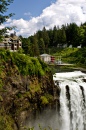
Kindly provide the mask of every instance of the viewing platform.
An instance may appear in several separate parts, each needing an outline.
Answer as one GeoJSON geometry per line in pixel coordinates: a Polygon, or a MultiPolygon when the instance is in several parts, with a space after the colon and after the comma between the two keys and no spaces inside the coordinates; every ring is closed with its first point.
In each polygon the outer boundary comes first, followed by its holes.
{"type": "Polygon", "coordinates": [[[71,66],[75,64],[63,63],[59,63],[61,64],[57,63],[49,63],[49,65],[62,66],[71,66]]]}
{"type": "Polygon", "coordinates": [[[64,63],[63,64],[62,60],[61,56],[58,56],[58,60],[57,61],[56,60],[54,64],[58,66],[70,66],[74,64],[64,63]]]}
{"type": "Polygon", "coordinates": [[[70,66],[75,64],[73,64],[63,63],[59,64],[58,63],[54,65],[61,66],[70,66]]]}

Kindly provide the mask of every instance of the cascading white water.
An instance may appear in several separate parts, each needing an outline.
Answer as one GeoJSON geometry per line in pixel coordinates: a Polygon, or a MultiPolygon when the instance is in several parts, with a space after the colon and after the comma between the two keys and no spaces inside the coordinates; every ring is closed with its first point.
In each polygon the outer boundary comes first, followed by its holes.
{"type": "Polygon", "coordinates": [[[59,86],[61,90],[60,95],[60,128],[58,129],[63,130],[86,130],[86,74],[81,72],[82,71],[74,71],[74,72],[58,73],[57,73],[53,75],[53,79],[55,83],[55,85],[57,85],[56,82],[57,84],[56,80],[57,81],[59,82],[59,86]]]}

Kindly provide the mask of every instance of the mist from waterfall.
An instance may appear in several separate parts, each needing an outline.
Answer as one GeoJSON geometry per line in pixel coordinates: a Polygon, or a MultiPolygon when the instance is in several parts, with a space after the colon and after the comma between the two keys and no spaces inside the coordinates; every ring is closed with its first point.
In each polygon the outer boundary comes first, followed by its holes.
{"type": "Polygon", "coordinates": [[[81,72],[82,71],[76,71],[72,72],[58,73],[56,73],[54,74],[53,77],[54,82],[56,86],[59,86],[61,90],[60,95],[60,110],[59,125],[60,123],[59,128],[59,130],[86,130],[86,74],[81,72]]]}

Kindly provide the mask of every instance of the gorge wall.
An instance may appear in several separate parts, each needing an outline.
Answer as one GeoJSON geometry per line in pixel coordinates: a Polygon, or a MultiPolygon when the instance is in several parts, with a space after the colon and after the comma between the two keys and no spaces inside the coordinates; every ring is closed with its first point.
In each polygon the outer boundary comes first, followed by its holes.
{"type": "Polygon", "coordinates": [[[2,80],[2,86],[4,86],[0,88],[0,125],[1,129],[10,130],[21,130],[23,129],[25,124],[26,124],[26,121],[30,122],[32,118],[36,119],[35,118],[42,113],[45,108],[51,109],[56,109],[55,102],[56,98],[58,98],[59,90],[59,88],[57,88],[57,93],[56,91],[51,72],[46,72],[46,74],[47,75],[38,77],[36,76],[28,76],[30,75],[25,76],[20,74],[15,64],[11,63],[11,60],[9,60],[9,61],[5,63],[3,61],[4,70],[1,76],[0,77],[2,80]]]}

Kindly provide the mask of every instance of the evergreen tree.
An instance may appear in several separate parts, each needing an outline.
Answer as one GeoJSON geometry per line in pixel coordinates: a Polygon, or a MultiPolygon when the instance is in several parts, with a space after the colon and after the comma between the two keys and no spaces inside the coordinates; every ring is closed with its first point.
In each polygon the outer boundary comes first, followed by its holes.
{"type": "Polygon", "coordinates": [[[86,24],[84,27],[84,36],[82,46],[85,47],[86,45],[86,24]]]}
{"type": "Polygon", "coordinates": [[[62,45],[66,44],[66,33],[64,28],[62,28],[61,31],[61,41],[62,45]]]}
{"type": "MultiPolygon", "coordinates": [[[[6,13],[8,8],[7,8],[10,4],[11,2],[12,4],[13,0],[0,0],[0,25],[7,21],[10,17],[12,17],[13,14],[11,13],[7,15],[4,15],[4,13],[6,13]]],[[[2,40],[2,35],[7,32],[8,29],[12,29],[8,27],[3,28],[5,29],[0,30],[0,40],[2,40]]]]}
{"type": "Polygon", "coordinates": [[[43,38],[43,32],[40,30],[39,29],[37,33],[36,33],[38,40],[41,38],[43,38]]]}
{"type": "Polygon", "coordinates": [[[78,41],[77,41],[79,45],[83,46],[84,44],[84,36],[85,30],[81,25],[78,29],[78,41]]]}
{"type": "Polygon", "coordinates": [[[31,43],[32,56],[39,56],[40,52],[39,54],[39,49],[38,42],[37,35],[32,36],[30,37],[31,43]]]}
{"type": "Polygon", "coordinates": [[[40,38],[39,42],[39,46],[40,54],[45,53],[45,46],[43,38],[40,38]]]}
{"type": "Polygon", "coordinates": [[[74,23],[69,24],[71,25],[67,25],[66,32],[67,41],[68,45],[74,45],[72,46],[77,47],[78,43],[77,40],[78,42],[78,26],[74,23]]]}
{"type": "Polygon", "coordinates": [[[22,38],[22,47],[24,51],[25,54],[31,54],[31,44],[29,38],[22,38]]]}
{"type": "Polygon", "coordinates": [[[56,26],[54,26],[53,31],[53,46],[57,46],[58,42],[57,44],[57,30],[56,26]]]}
{"type": "Polygon", "coordinates": [[[50,29],[47,31],[49,38],[49,47],[55,46],[53,44],[53,31],[54,30],[50,29]]]}
{"type": "Polygon", "coordinates": [[[46,50],[47,49],[49,45],[49,38],[46,28],[44,27],[42,31],[43,33],[43,38],[45,45],[46,50]]]}
{"type": "Polygon", "coordinates": [[[57,45],[60,46],[58,45],[63,46],[66,42],[66,34],[64,29],[59,29],[57,32],[57,45]]]}

